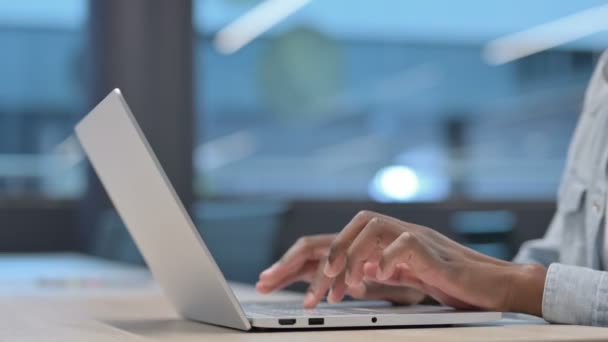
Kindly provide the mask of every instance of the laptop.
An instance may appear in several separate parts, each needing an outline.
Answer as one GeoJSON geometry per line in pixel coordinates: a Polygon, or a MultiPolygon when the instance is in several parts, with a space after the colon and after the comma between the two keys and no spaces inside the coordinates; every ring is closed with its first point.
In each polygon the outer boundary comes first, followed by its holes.
{"type": "Polygon", "coordinates": [[[316,328],[444,325],[477,323],[499,320],[502,316],[500,312],[473,311],[463,311],[441,306],[394,306],[389,303],[350,301],[338,304],[323,303],[315,309],[305,310],[299,302],[239,303],[167,177],[119,89],[115,89],[78,123],[75,129],[78,138],[93,167],[155,278],[172,304],[183,318],[247,331],[258,328],[269,329],[303,329],[316,328]]]}

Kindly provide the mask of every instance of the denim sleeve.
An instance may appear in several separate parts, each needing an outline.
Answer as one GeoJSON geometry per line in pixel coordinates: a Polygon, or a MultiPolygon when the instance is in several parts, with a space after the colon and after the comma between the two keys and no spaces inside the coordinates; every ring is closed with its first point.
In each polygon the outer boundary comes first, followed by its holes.
{"type": "Polygon", "coordinates": [[[578,266],[571,266],[555,263],[550,265],[547,273],[543,298],[542,309],[543,318],[550,322],[557,323],[602,326],[608,326],[608,285],[607,272],[578,266]]]}

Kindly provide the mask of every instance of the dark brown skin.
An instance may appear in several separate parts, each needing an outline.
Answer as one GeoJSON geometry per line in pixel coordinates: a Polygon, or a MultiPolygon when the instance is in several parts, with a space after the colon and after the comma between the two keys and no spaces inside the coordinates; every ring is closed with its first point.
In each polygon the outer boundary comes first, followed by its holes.
{"type": "Polygon", "coordinates": [[[432,229],[373,212],[363,211],[356,215],[340,233],[303,237],[294,244],[279,261],[260,274],[256,289],[261,293],[269,293],[283,288],[295,282],[304,281],[310,284],[304,300],[304,307],[313,308],[327,295],[327,302],[337,303],[347,295],[360,299],[382,299],[401,304],[417,304],[428,296],[443,304],[458,308],[469,309],[477,308],[507,312],[518,312],[541,316],[542,300],[546,271],[543,266],[534,264],[523,265],[504,261],[484,255],[453,241],[432,229]]]}

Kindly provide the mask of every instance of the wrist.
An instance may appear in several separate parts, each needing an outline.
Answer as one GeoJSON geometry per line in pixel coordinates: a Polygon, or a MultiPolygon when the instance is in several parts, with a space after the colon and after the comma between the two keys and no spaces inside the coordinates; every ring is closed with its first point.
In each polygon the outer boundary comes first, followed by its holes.
{"type": "Polygon", "coordinates": [[[542,303],[547,270],[544,266],[537,264],[513,264],[509,294],[508,296],[509,300],[507,307],[510,312],[524,313],[540,317],[542,316],[542,303]]]}

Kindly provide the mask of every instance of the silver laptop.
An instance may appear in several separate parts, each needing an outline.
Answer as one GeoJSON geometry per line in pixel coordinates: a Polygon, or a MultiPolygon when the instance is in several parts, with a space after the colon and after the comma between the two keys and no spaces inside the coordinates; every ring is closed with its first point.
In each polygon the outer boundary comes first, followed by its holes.
{"type": "Polygon", "coordinates": [[[115,89],[76,126],[76,133],[96,172],[148,265],[153,275],[183,318],[244,330],[255,328],[289,329],[298,328],[440,325],[475,323],[498,320],[503,316],[499,312],[462,311],[440,306],[392,306],[388,303],[345,302],[340,304],[322,304],[314,310],[304,310],[300,303],[239,303],[206,246],[187,212],[179,199],[119,90],[115,89]]]}

